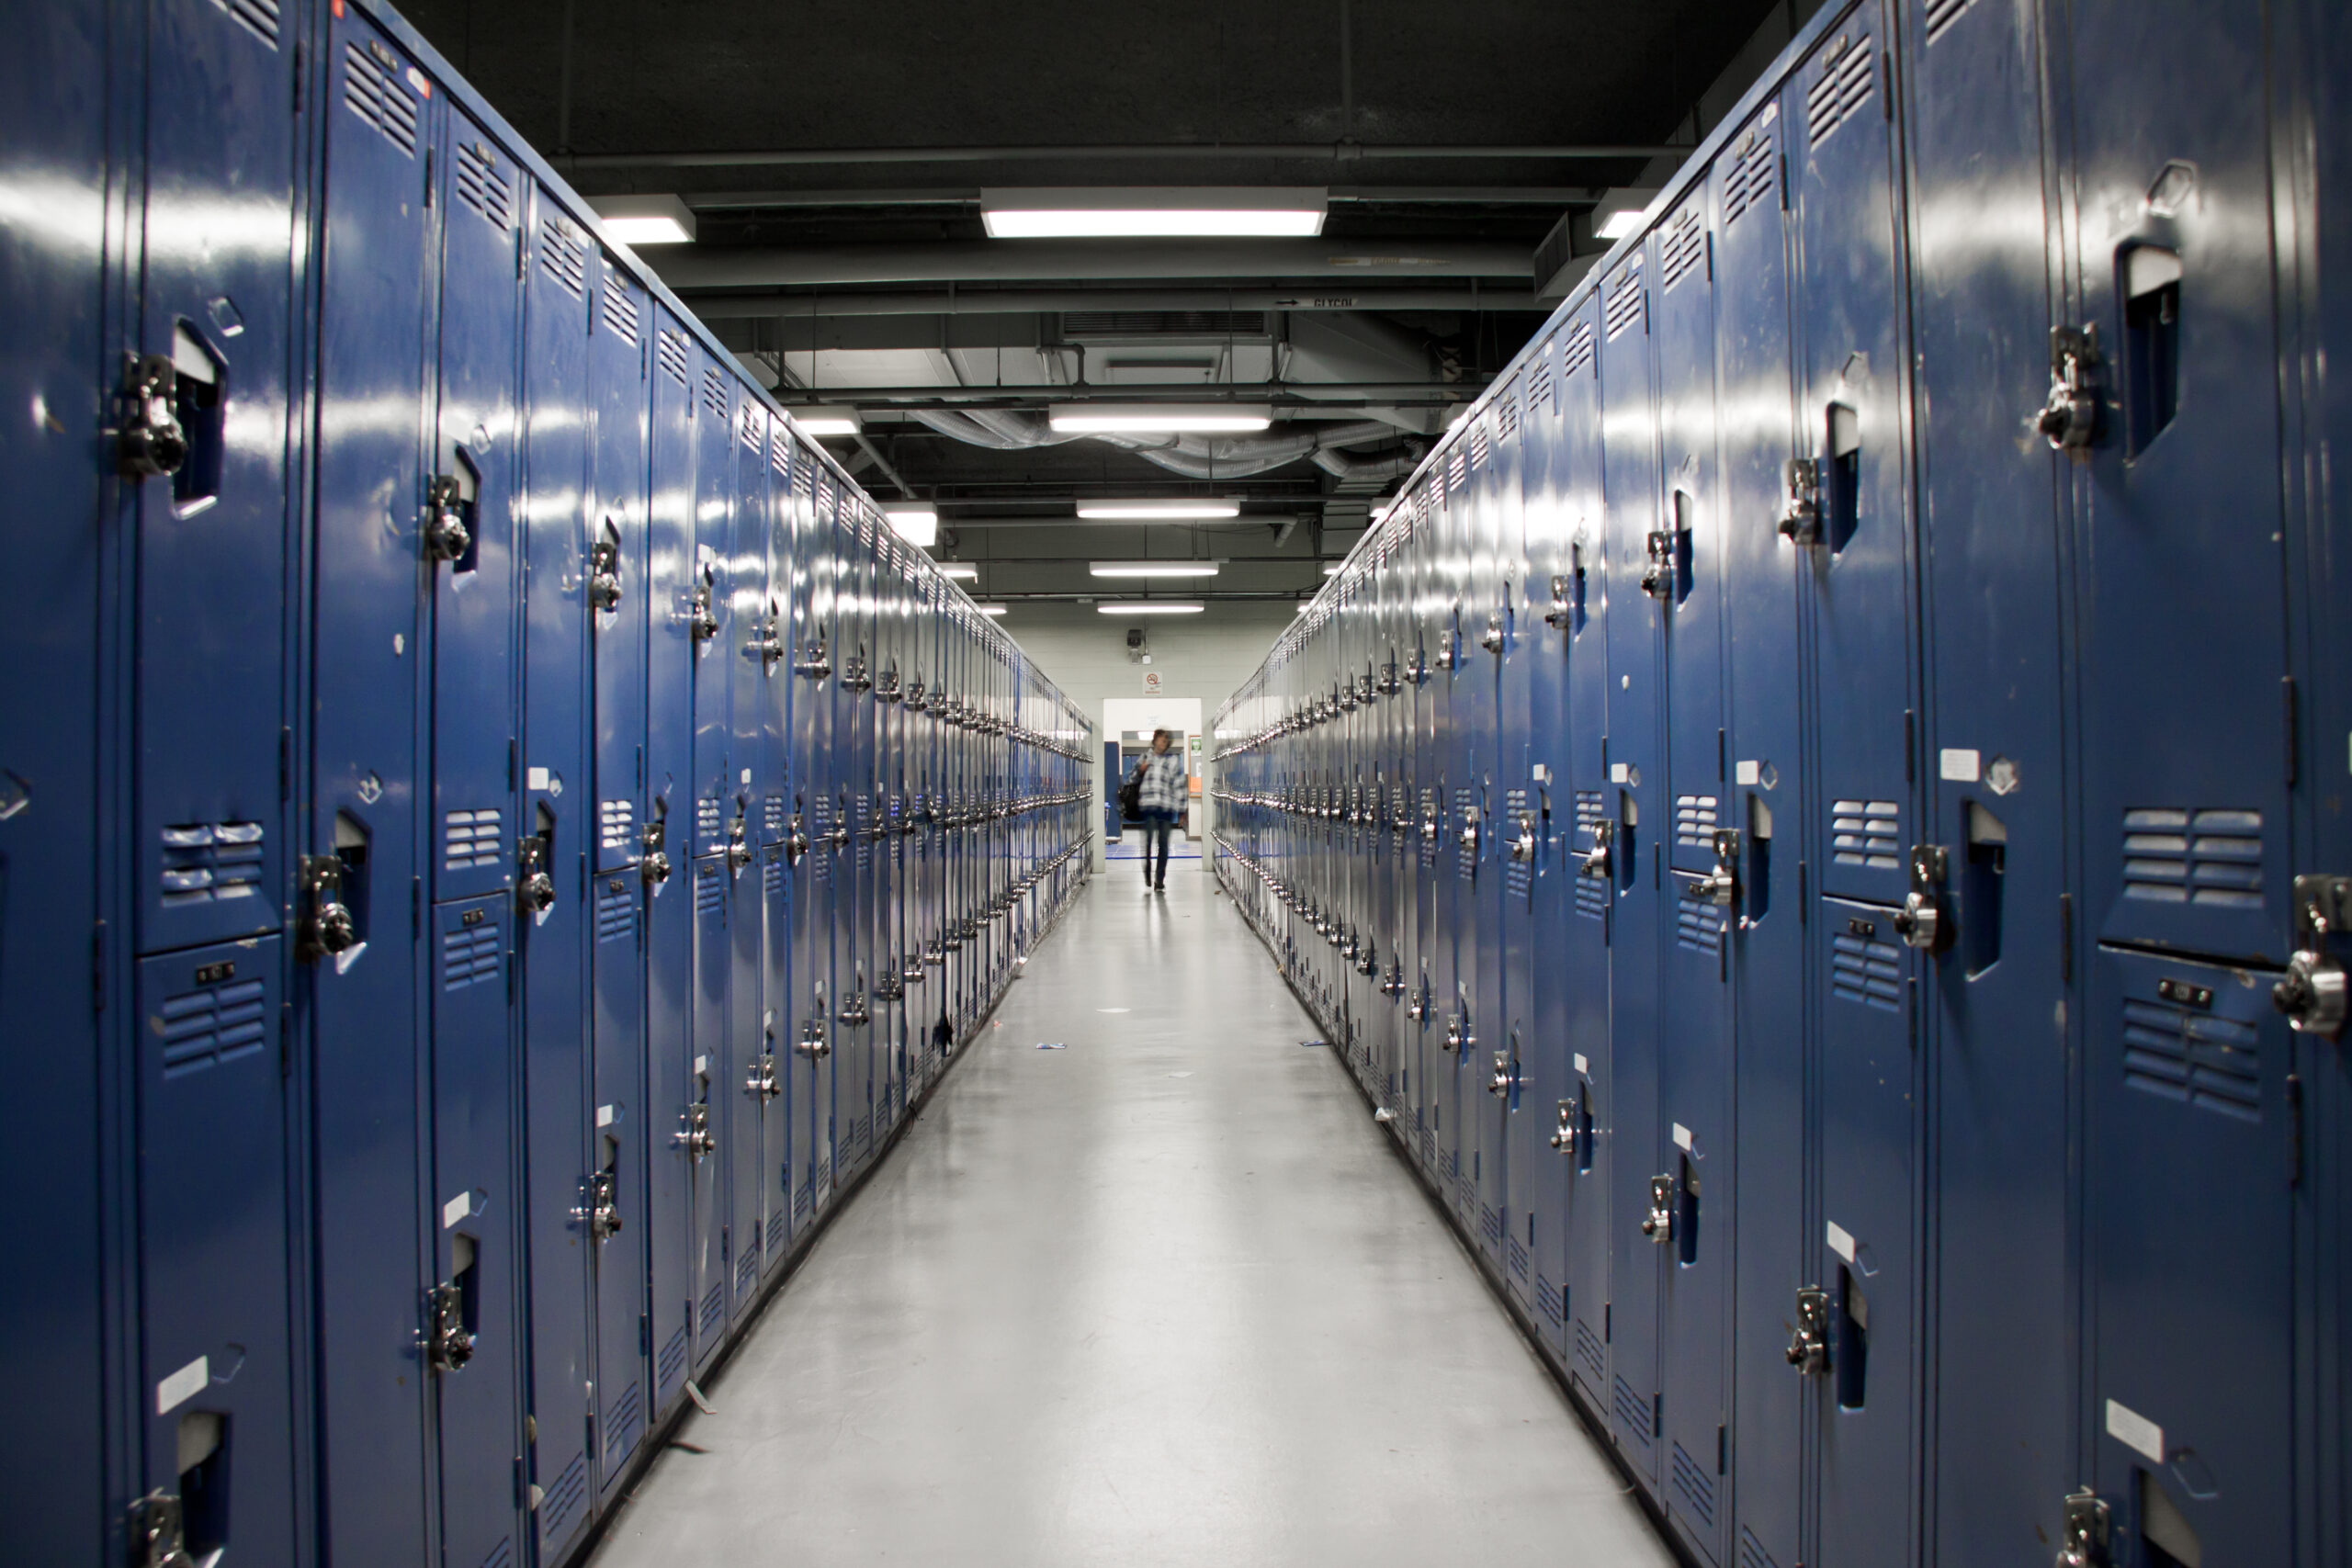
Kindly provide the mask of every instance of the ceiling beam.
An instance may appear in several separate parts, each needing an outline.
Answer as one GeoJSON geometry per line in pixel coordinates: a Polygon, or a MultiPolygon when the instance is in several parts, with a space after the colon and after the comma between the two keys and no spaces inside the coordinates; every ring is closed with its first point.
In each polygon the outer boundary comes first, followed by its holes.
{"type": "Polygon", "coordinates": [[[729,152],[651,152],[573,154],[561,160],[569,169],[732,167],[1098,160],[1328,160],[1337,166],[1388,160],[1539,161],[1544,162],[1619,161],[1685,154],[1690,148],[1660,143],[1570,144],[1371,144],[1340,141],[1278,143],[1136,143],[1081,145],[1008,145],[742,150],[729,152]]]}
{"type": "MultiPolygon", "coordinates": [[[[983,195],[979,186],[824,188],[680,192],[680,198],[697,212],[800,208],[876,208],[950,206],[978,207],[983,195]]],[[[1566,207],[1594,204],[1605,187],[1580,186],[1326,186],[1327,200],[1336,205],[1450,206],[1453,205],[1566,207]]]]}
{"type": "Polygon", "coordinates": [[[694,292],[696,313],[707,320],[887,315],[957,315],[1094,310],[1373,310],[1379,311],[1545,310],[1527,287],[1416,288],[1388,288],[1350,289],[1327,285],[1312,288],[1166,289],[952,289],[898,292],[819,292],[718,295],[694,292]]]}
{"type": "Polygon", "coordinates": [[[776,247],[673,247],[650,258],[666,285],[677,291],[924,283],[1195,279],[1214,277],[1341,280],[1496,277],[1532,287],[1532,247],[1505,241],[1341,239],[970,242],[776,247]]]}

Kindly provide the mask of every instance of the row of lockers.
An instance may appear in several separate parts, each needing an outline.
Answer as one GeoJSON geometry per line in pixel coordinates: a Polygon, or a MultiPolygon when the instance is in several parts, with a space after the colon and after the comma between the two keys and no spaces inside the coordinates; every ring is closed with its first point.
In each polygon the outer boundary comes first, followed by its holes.
{"type": "Polygon", "coordinates": [[[567,1560],[852,1179],[873,1162],[1084,875],[1086,720],[876,508],[407,26],[368,0],[99,0],[40,10],[0,67],[0,272],[16,325],[0,349],[13,501],[0,733],[0,1085],[24,1111],[4,1167],[28,1213],[5,1315],[11,1454],[0,1478],[6,1556],[24,1562],[554,1564],[567,1560]]]}
{"type": "Polygon", "coordinates": [[[2347,1132],[2343,927],[2351,911],[2351,515],[2343,484],[2344,241],[2352,238],[2352,16],[2341,6],[2189,0],[1864,0],[1822,12],[1411,479],[1395,505],[1217,720],[1218,870],[1515,1310],[1688,1556],[1728,1568],[2344,1562],[2347,1132]]]}

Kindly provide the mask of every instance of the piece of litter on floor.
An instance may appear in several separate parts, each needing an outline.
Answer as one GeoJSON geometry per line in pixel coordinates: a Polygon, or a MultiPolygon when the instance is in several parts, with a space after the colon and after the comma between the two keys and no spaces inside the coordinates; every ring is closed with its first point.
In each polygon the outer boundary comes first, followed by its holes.
{"type": "Polygon", "coordinates": [[[1189,1071],[1170,1073],[1168,1077],[1171,1078],[1189,1078],[1193,1074],[1189,1071]]]}
{"type": "Polygon", "coordinates": [[[700,1412],[707,1416],[715,1416],[718,1413],[693,1380],[687,1380],[684,1385],[685,1392],[700,1412]]]}
{"type": "Polygon", "coordinates": [[[1053,1050],[1057,1051],[1066,1049],[1066,1043],[1037,1043],[1036,1048],[1040,1050],[1053,1050]]]}
{"type": "Polygon", "coordinates": [[[1396,1113],[1391,1108],[1382,1107],[1375,1110],[1374,1116],[1375,1122],[1384,1123],[1393,1122],[1396,1118],[1396,1113]]]}
{"type": "Polygon", "coordinates": [[[1299,1046],[1306,1048],[1324,1047],[1328,1043],[1319,1039],[1309,1039],[1297,1042],[1299,1046]]]}

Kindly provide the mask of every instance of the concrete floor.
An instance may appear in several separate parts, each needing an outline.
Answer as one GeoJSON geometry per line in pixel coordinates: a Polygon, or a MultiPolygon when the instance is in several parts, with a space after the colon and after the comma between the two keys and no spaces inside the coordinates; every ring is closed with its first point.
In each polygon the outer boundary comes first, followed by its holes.
{"type": "Polygon", "coordinates": [[[1380,1133],[1340,1064],[1297,1043],[1315,1032],[1252,935],[1199,866],[1170,867],[1169,893],[1151,899],[1129,866],[1097,876],[897,1151],[834,1224],[707,1393],[719,1413],[690,1417],[593,1559],[598,1568],[919,1563],[933,1568],[1350,1564],[1570,1561],[1584,1568],[1670,1564],[1671,1558],[1380,1133]]]}

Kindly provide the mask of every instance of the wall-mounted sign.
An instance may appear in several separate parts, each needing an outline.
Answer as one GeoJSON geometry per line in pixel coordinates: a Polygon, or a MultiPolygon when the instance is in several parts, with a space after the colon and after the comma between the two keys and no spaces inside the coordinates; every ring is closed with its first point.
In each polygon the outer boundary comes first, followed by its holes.
{"type": "Polygon", "coordinates": [[[1162,694],[1162,682],[1160,671],[1146,671],[1142,677],[1144,696],[1158,696],[1162,694]]]}

